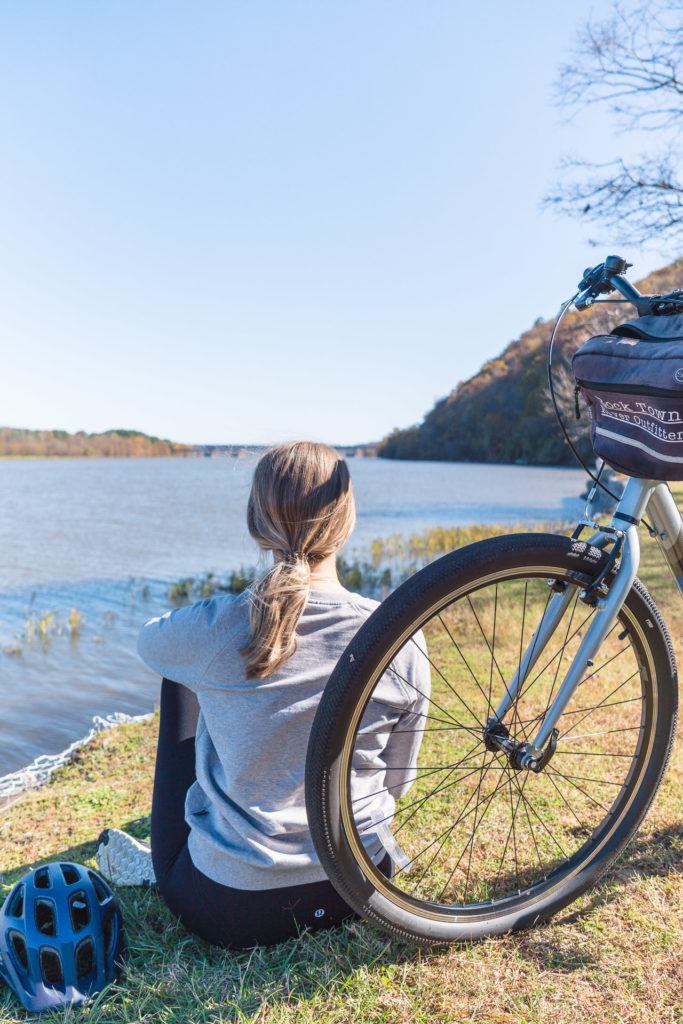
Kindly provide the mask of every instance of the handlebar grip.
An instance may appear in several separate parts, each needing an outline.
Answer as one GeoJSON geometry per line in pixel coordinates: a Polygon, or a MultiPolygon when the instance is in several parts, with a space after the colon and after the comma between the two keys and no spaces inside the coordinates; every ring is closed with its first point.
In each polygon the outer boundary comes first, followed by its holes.
{"type": "Polygon", "coordinates": [[[582,278],[578,285],[579,291],[590,291],[594,296],[614,290],[616,286],[612,282],[627,270],[632,265],[620,256],[611,255],[606,258],[604,262],[585,270],[582,278]]]}
{"type": "Polygon", "coordinates": [[[607,257],[604,263],[604,267],[607,275],[611,277],[624,274],[632,265],[621,257],[614,255],[607,257]]]}

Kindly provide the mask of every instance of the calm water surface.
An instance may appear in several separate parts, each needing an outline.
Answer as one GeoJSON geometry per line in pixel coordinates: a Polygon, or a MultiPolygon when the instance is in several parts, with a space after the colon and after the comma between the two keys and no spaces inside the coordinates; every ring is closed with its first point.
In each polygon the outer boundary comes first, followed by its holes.
{"type": "MultiPolygon", "coordinates": [[[[0,460],[0,775],[22,767],[40,753],[59,751],[88,729],[93,715],[121,711],[138,714],[154,707],[159,681],[135,656],[135,635],[144,620],[169,606],[168,587],[180,577],[256,564],[256,549],[245,528],[245,509],[254,462],[251,458],[182,459],[0,460]],[[27,642],[27,624],[49,612],[55,616],[46,638],[27,642]],[[72,607],[83,614],[83,626],[76,640],[63,625],[72,607]]],[[[576,516],[584,506],[577,498],[586,476],[579,470],[442,463],[396,462],[372,459],[351,460],[350,465],[358,504],[358,525],[348,551],[359,551],[374,537],[413,532],[435,525],[554,520],[576,516]]]]}

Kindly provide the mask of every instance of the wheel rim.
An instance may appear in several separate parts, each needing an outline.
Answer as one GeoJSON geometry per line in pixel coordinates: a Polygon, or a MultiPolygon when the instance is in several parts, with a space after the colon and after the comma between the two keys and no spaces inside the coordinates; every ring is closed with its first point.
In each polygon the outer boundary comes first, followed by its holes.
{"type": "MultiPolygon", "coordinates": [[[[551,591],[547,580],[568,581],[566,569],[536,566],[494,573],[433,604],[397,642],[370,674],[350,721],[342,751],[339,796],[343,828],[350,855],[374,889],[405,910],[426,918],[451,920],[491,918],[540,900],[593,860],[614,833],[637,794],[652,745],[656,715],[655,670],[649,646],[635,615],[626,605],[559,722],[558,750],[541,774],[514,771],[502,752],[485,748],[483,726],[497,704],[546,608],[551,591]],[[387,724],[377,725],[379,715],[402,716],[393,731],[418,734],[422,745],[409,765],[386,758],[387,772],[379,784],[374,756],[387,724]],[[430,664],[431,688],[427,702],[410,688],[401,660],[410,646],[415,660],[430,664]],[[390,881],[375,867],[378,826],[386,847],[396,842],[403,857],[390,881]],[[412,768],[416,776],[410,792],[400,795],[406,769],[412,768]],[[407,693],[421,709],[410,719],[405,719],[407,693]],[[396,697],[397,675],[402,683],[403,704],[396,697]],[[424,642],[414,635],[423,628],[424,642]]],[[[521,687],[521,697],[505,721],[515,739],[532,738],[595,611],[580,602],[578,587],[552,639],[521,687]]]]}

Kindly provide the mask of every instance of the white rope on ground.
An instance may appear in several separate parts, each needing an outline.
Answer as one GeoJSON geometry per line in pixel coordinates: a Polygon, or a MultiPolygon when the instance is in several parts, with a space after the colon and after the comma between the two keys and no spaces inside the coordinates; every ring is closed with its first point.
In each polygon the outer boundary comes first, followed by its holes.
{"type": "Polygon", "coordinates": [[[72,743],[66,750],[54,755],[41,755],[25,768],[0,778],[0,801],[11,799],[28,790],[40,787],[49,781],[54,772],[71,761],[77,752],[92,741],[99,733],[119,725],[146,721],[152,717],[152,713],[136,716],[117,712],[106,716],[94,716],[92,727],[86,736],[72,743]]]}

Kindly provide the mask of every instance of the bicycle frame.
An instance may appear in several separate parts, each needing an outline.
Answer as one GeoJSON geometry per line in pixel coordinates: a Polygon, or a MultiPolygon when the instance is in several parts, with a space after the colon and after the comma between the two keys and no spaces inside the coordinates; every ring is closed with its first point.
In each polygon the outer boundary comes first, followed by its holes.
{"type": "MultiPolygon", "coordinates": [[[[552,737],[558,721],[602,643],[612,627],[636,577],[640,558],[638,525],[647,509],[655,536],[671,569],[679,590],[683,594],[683,520],[667,484],[658,481],[629,478],[608,527],[598,528],[588,542],[572,540],[576,554],[584,553],[589,546],[600,549],[617,541],[621,543],[620,561],[606,595],[597,597],[596,612],[537,734],[528,748],[529,761],[539,758],[552,737]]],[[[501,722],[512,707],[529,673],[538,660],[576,593],[577,585],[568,585],[563,592],[553,594],[521,660],[519,669],[506,689],[506,693],[495,712],[495,719],[501,722]]]]}

